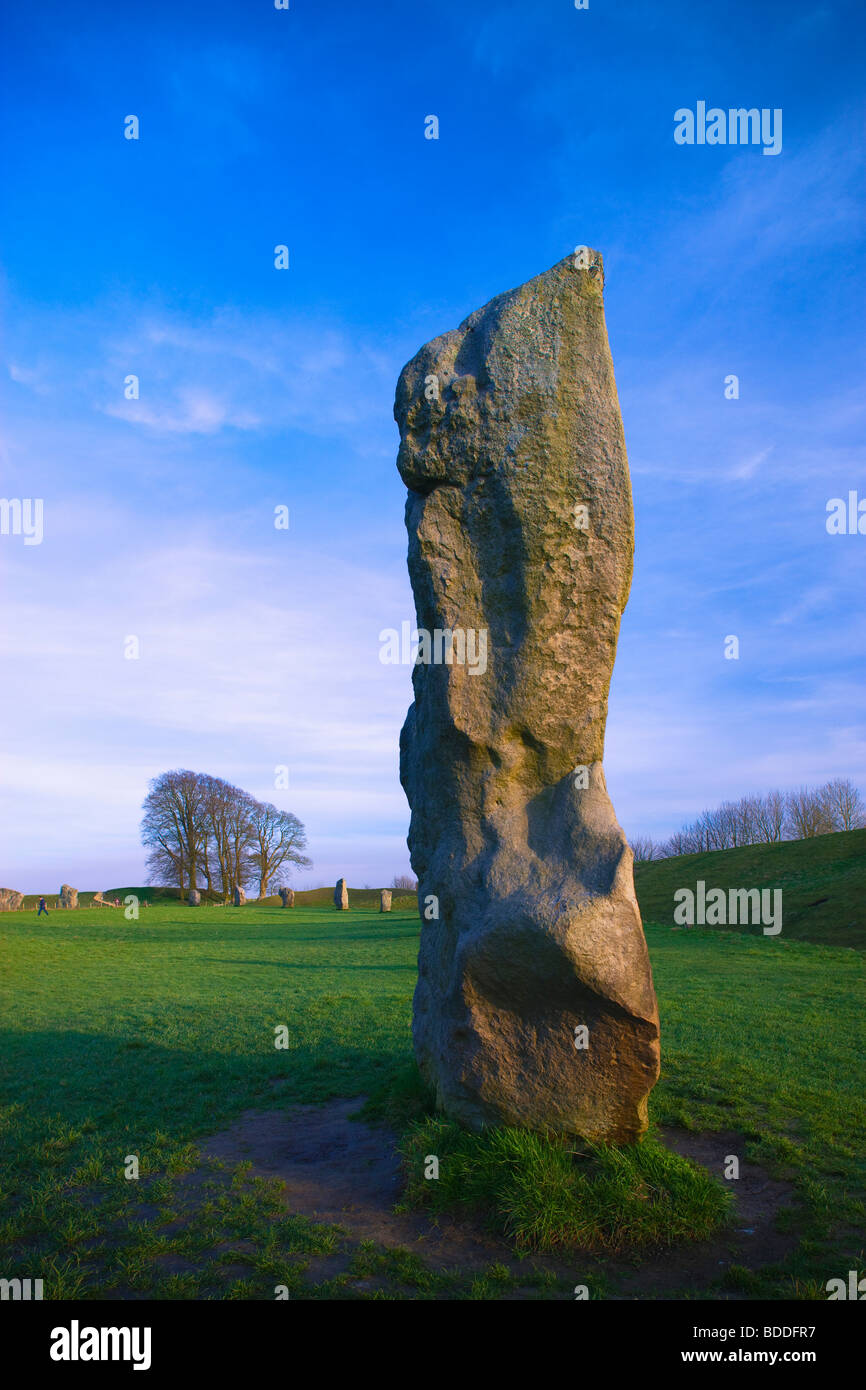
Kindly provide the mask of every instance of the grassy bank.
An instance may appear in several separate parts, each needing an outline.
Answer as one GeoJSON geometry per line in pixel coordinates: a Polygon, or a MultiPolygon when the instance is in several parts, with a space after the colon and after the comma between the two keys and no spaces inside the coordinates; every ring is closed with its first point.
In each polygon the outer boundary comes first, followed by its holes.
{"type": "MultiPolygon", "coordinates": [[[[811,839],[681,856],[635,866],[635,885],[644,920],[673,924],[674,894],[678,888],[695,888],[696,881],[703,880],[708,888],[779,888],[782,892],[784,938],[866,950],[866,829],[819,836],[811,839]]],[[[760,933],[761,926],[743,928],[760,933]]]]}

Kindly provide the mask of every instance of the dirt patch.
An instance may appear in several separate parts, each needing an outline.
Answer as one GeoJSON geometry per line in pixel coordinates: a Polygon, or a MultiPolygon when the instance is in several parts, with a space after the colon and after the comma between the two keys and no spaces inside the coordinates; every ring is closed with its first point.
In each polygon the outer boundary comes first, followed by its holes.
{"type": "Polygon", "coordinates": [[[744,1237],[739,1243],[745,1249],[753,1249],[759,1256],[760,1265],[774,1263],[784,1258],[796,1244],[796,1237],[778,1232],[775,1228],[776,1213],[793,1203],[793,1188],[790,1183],[772,1178],[760,1166],[743,1161],[746,1143],[742,1135],[732,1131],[723,1131],[697,1134],[682,1130],[662,1129],[658,1135],[670,1149],[704,1167],[733,1189],[736,1199],[736,1218],[732,1234],[744,1237]],[[737,1179],[725,1180],[724,1175],[730,1155],[737,1157],[739,1162],[739,1175],[737,1179]]]}
{"type": "Polygon", "coordinates": [[[393,1210],[401,1195],[400,1159],[392,1132],[351,1119],[365,1100],[362,1096],[315,1106],[299,1106],[290,1111],[245,1111],[230,1129],[211,1137],[200,1146],[203,1156],[231,1165],[250,1161],[252,1175],[280,1179],[285,1185],[285,1204],[289,1211],[324,1223],[342,1226],[354,1242],[371,1239],[383,1245],[410,1248],[434,1268],[483,1268],[493,1262],[511,1262],[514,1258],[509,1246],[478,1230],[440,1217],[438,1225],[422,1214],[395,1214],[393,1210]]]}
{"type": "MultiPolygon", "coordinates": [[[[740,1159],[740,1177],[732,1186],[737,1200],[736,1217],[730,1228],[719,1238],[626,1261],[576,1252],[565,1258],[538,1255],[519,1259],[505,1242],[471,1222],[393,1211],[401,1196],[400,1161],[393,1133],[350,1118],[363,1105],[363,1096],[284,1111],[247,1111],[228,1129],[209,1138],[201,1147],[204,1156],[230,1166],[250,1162],[252,1175],[281,1180],[287,1211],[344,1229],[350,1247],[369,1239],[384,1247],[398,1246],[414,1252],[431,1268],[472,1274],[499,1263],[519,1278],[531,1271],[547,1272],[569,1283],[552,1297],[569,1297],[572,1285],[593,1274],[603,1274],[618,1298],[664,1297],[685,1287],[694,1292],[710,1287],[732,1263],[754,1269],[780,1261],[796,1244],[796,1237],[775,1230],[775,1214],[793,1199],[790,1185],[771,1179],[763,1170],[740,1159]]],[[[722,1177],[728,1154],[743,1155],[746,1141],[732,1133],[699,1134],[667,1129],[658,1136],[672,1149],[722,1177]]],[[[312,1259],[307,1278],[317,1283],[346,1268],[346,1252],[312,1259]]],[[[528,1297],[538,1297],[538,1291],[525,1290],[528,1297]]]]}
{"type": "MultiPolygon", "coordinates": [[[[797,1234],[779,1232],[774,1224],[777,1212],[793,1204],[792,1184],[773,1179],[760,1167],[743,1161],[746,1144],[743,1135],[730,1131],[698,1133],[668,1128],[658,1130],[658,1137],[670,1149],[707,1169],[733,1191],[736,1202],[734,1220],[723,1233],[711,1240],[672,1248],[641,1263],[640,1268],[620,1281],[621,1296],[628,1298],[651,1295],[662,1299],[673,1289],[688,1287],[702,1291],[722,1276],[732,1264],[754,1270],[781,1262],[798,1245],[797,1234]],[[739,1158],[739,1178],[726,1181],[723,1177],[731,1154],[739,1158]]],[[[731,1290],[722,1296],[729,1299],[749,1297],[731,1290]]]]}

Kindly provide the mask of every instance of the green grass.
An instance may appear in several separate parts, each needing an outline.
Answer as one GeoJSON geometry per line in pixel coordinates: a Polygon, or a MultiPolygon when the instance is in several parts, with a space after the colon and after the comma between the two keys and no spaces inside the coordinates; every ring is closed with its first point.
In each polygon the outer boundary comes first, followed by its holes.
{"type": "Polygon", "coordinates": [[[506,1127],[477,1136],[439,1117],[411,1127],[402,1147],[407,1174],[406,1202],[440,1212],[462,1210],[483,1216],[494,1231],[507,1237],[517,1251],[549,1252],[587,1250],[614,1254],[666,1247],[680,1242],[704,1239],[717,1231],[727,1219],[732,1199],[719,1180],[670,1151],[652,1137],[625,1148],[567,1141],[506,1127]],[[439,1159],[438,1179],[425,1179],[425,1166],[429,1155],[439,1159]]]}
{"type": "MultiPolygon", "coordinates": [[[[368,1275],[358,1253],[347,1273],[306,1286],[302,1273],[309,1261],[340,1246],[342,1234],[287,1215],[272,1184],[205,1164],[199,1201],[190,1206],[185,1185],[200,1164],[195,1141],[227,1124],[243,1110],[370,1093],[381,1115],[400,1126],[425,1122],[424,1105],[411,1078],[410,1020],[418,935],[415,913],[256,907],[196,910],[171,901],[154,903],[136,923],[95,908],[41,918],[23,913],[0,914],[3,1070],[0,1127],[0,1274],[45,1278],[47,1297],[272,1298],[274,1283],[286,1283],[295,1297],[504,1297],[512,1285],[499,1271],[477,1276],[411,1270],[400,1252],[366,1252],[378,1272],[368,1275]],[[141,1180],[123,1178],[128,1154],[140,1156],[141,1180]],[[288,1026],[289,1048],[274,1048],[274,1027],[288,1026]]],[[[789,1297],[864,1264],[866,1103],[862,1090],[865,1020],[861,954],[777,938],[649,925],[647,930],[662,1018],[663,1076],[650,1101],[653,1121],[743,1133],[746,1154],[795,1183],[798,1204],[788,1220],[801,1238],[794,1254],[779,1270],[739,1272],[762,1297],[789,1297]]],[[[512,1156],[498,1176],[466,1137],[437,1130],[437,1142],[452,1143],[484,1209],[503,1171],[528,1173],[522,1206],[512,1184],[502,1219],[516,1245],[557,1245],[556,1230],[584,1225],[586,1242],[606,1251],[656,1242],[661,1212],[691,1212],[713,1193],[676,1192],[677,1172],[650,1142],[628,1158],[629,1171],[605,1168],[606,1155],[590,1152],[582,1174],[598,1191],[563,1186],[555,1155],[535,1154],[528,1139],[497,1139],[512,1156]],[[643,1192],[643,1211],[628,1200],[643,1192]]]]}
{"type": "MultiPolygon", "coordinates": [[[[673,924],[674,894],[679,887],[694,890],[697,880],[703,880],[709,888],[781,888],[784,938],[866,950],[866,829],[819,836],[811,839],[674,857],[635,865],[635,886],[644,920],[673,924]]],[[[742,928],[760,935],[761,926],[742,928]]]]}

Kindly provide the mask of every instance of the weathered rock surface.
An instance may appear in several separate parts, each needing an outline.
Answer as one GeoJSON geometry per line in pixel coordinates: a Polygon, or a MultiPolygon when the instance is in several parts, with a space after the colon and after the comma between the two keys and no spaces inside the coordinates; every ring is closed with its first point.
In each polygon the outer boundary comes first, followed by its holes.
{"type": "Polygon", "coordinates": [[[188,904],[194,906],[201,906],[201,893],[197,890],[190,889],[188,895],[188,904]]]}
{"type": "Polygon", "coordinates": [[[21,908],[23,901],[23,894],[15,890],[4,888],[0,888],[0,911],[15,911],[21,908]]]}
{"type": "Polygon", "coordinates": [[[609,683],[632,571],[633,519],[627,458],[604,316],[602,259],[591,251],[589,268],[576,268],[573,256],[472,314],[462,325],[424,346],[400,374],[395,409],[401,440],[397,465],[408,490],[409,569],[420,629],[460,631],[487,639],[487,669],[462,663],[421,662],[413,670],[414,699],[401,734],[401,777],[412,812],[408,844],[424,910],[413,1026],[416,1056],[444,1111],[469,1126],[512,1124],[618,1142],[635,1140],[647,1126],[647,1098],[660,1070],[658,1016],[648,956],[633,886],[632,856],[607,794],[602,763],[609,683]]]}
{"type": "Polygon", "coordinates": [[[295,895],[294,890],[284,887],[279,889],[279,894],[281,901],[282,908],[294,908],[295,904],[295,895]]]}
{"type": "Polygon", "coordinates": [[[67,884],[62,884],[60,892],[60,907],[63,909],[72,909],[78,907],[78,890],[67,884]]]}
{"type": "Polygon", "coordinates": [[[334,893],[334,904],[337,909],[342,910],[348,910],[349,904],[347,885],[345,878],[340,878],[337,882],[334,893]]]}
{"type": "Polygon", "coordinates": [[[390,912],[392,907],[392,892],[389,890],[381,890],[380,897],[380,912],[390,912]]]}
{"type": "Polygon", "coordinates": [[[233,902],[234,906],[238,907],[244,905],[246,901],[246,895],[245,890],[241,887],[236,887],[234,891],[233,902]]]}

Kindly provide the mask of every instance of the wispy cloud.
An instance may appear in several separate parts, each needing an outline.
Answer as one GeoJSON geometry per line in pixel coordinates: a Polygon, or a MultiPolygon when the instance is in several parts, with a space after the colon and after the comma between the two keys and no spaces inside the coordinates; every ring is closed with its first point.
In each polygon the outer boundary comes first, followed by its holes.
{"type": "Polygon", "coordinates": [[[65,315],[65,334],[54,313],[51,339],[40,339],[39,324],[29,320],[7,366],[13,381],[41,395],[68,403],[70,396],[89,400],[90,407],[131,425],[159,433],[212,435],[224,429],[273,434],[291,427],[324,438],[350,438],[363,449],[394,435],[390,417],[394,386],[406,350],[327,321],[248,314],[229,307],[198,318],[111,302],[83,314],[65,315]]]}

